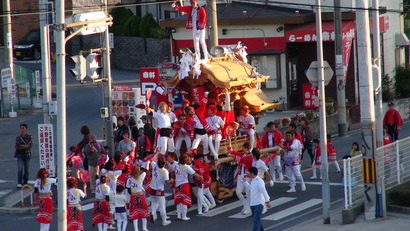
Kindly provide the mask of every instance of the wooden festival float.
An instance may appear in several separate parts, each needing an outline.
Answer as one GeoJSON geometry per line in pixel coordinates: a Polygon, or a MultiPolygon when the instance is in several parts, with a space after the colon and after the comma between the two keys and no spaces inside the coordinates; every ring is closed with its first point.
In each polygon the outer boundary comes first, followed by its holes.
{"type": "MultiPolygon", "coordinates": [[[[269,77],[260,74],[255,71],[255,68],[248,64],[245,57],[238,55],[238,49],[236,48],[229,52],[224,48],[220,47],[215,47],[211,49],[211,54],[219,57],[212,57],[206,65],[200,64],[200,60],[195,61],[191,52],[186,50],[181,60],[180,69],[172,78],[167,81],[170,86],[175,87],[187,93],[185,96],[190,102],[199,104],[205,91],[209,92],[208,99],[208,103],[213,103],[223,109],[225,116],[222,116],[226,125],[231,121],[235,120],[239,115],[239,110],[243,105],[247,105],[251,111],[251,114],[256,117],[260,112],[269,109],[277,109],[280,104],[272,102],[263,92],[260,88],[261,83],[265,83],[269,77]]],[[[211,188],[212,193],[216,196],[219,202],[230,196],[235,192],[236,184],[234,180],[236,176],[237,164],[232,158],[224,158],[228,152],[228,140],[225,136],[221,142],[219,152],[220,157],[217,163],[217,171],[213,171],[213,182],[211,188]]],[[[249,136],[235,136],[230,139],[233,150],[241,151],[243,143],[249,140],[249,136]]]]}

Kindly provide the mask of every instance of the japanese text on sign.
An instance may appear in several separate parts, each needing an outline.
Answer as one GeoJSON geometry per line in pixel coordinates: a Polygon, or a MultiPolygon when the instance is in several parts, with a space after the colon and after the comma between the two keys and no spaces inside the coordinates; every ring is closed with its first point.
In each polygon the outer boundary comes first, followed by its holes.
{"type": "Polygon", "coordinates": [[[318,87],[310,84],[303,84],[302,90],[303,94],[303,104],[304,108],[318,108],[319,104],[318,93],[318,87]]]}
{"type": "Polygon", "coordinates": [[[55,158],[54,149],[53,128],[53,124],[40,124],[38,125],[39,149],[39,154],[40,168],[46,168],[49,172],[51,177],[55,177],[55,166],[54,162],[55,158]]]}

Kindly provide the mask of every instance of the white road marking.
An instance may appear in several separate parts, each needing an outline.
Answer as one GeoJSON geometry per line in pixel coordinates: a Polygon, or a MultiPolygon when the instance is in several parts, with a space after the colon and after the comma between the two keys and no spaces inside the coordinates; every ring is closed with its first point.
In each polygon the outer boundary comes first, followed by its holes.
{"type": "Polygon", "coordinates": [[[284,218],[291,215],[317,205],[321,203],[322,203],[322,199],[311,199],[307,201],[288,208],[279,212],[273,214],[262,218],[264,220],[272,220],[276,221],[284,218]]]}
{"type": "Polygon", "coordinates": [[[242,203],[239,201],[235,201],[237,202],[230,203],[226,205],[218,207],[208,211],[208,212],[203,214],[202,216],[207,217],[212,217],[223,213],[236,208],[242,206],[242,203]]]}
{"type": "MultiPolygon", "coordinates": [[[[295,200],[297,198],[289,197],[282,197],[275,200],[271,201],[271,208],[278,206],[291,201],[295,200]]],[[[242,219],[251,216],[251,214],[245,215],[242,214],[242,213],[239,213],[229,216],[229,218],[235,218],[242,219]]]]}

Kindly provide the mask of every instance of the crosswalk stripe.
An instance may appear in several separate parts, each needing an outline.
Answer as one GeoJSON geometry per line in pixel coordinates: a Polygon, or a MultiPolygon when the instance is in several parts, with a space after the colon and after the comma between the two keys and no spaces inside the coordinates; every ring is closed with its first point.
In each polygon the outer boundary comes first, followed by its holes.
{"type": "Polygon", "coordinates": [[[228,211],[242,206],[242,203],[239,201],[238,201],[222,206],[218,207],[208,211],[208,212],[203,214],[202,216],[207,217],[212,217],[228,211]]]}
{"type": "Polygon", "coordinates": [[[3,196],[11,192],[12,191],[14,190],[1,190],[0,192],[0,196],[3,196]]]}
{"type": "MultiPolygon", "coordinates": [[[[297,199],[293,197],[282,197],[271,201],[271,208],[278,206],[291,201],[297,199]]],[[[242,219],[251,216],[251,214],[249,214],[245,215],[241,213],[239,213],[229,216],[229,218],[235,218],[242,219]]]]}
{"type": "Polygon", "coordinates": [[[89,203],[91,204],[82,205],[82,211],[85,211],[93,209],[94,203],[89,203]]]}
{"type": "MultiPolygon", "coordinates": [[[[322,184],[321,180],[320,180],[316,182],[310,181],[305,181],[303,182],[307,185],[322,185],[322,184]]],[[[275,181],[275,184],[289,184],[289,181],[275,181]]],[[[342,183],[334,183],[330,182],[329,185],[332,186],[343,186],[342,183]]],[[[298,184],[299,184],[299,182],[295,182],[298,184]]]]}
{"type": "Polygon", "coordinates": [[[264,220],[272,220],[276,221],[291,215],[309,208],[319,204],[322,203],[322,199],[311,199],[307,201],[288,208],[279,212],[273,214],[262,218],[264,220]]]}

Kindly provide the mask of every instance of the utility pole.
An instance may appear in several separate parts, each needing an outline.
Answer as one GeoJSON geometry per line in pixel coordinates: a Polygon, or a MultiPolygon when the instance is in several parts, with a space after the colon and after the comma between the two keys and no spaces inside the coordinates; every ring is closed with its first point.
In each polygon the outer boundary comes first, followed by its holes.
{"type": "MultiPolygon", "coordinates": [[[[3,3],[3,8],[6,13],[5,21],[5,31],[4,40],[6,44],[6,50],[5,48],[6,54],[5,65],[6,67],[10,67],[11,74],[11,78],[14,78],[14,72],[13,51],[12,31],[11,20],[11,13],[10,0],[4,0],[3,3]]],[[[9,117],[16,117],[17,113],[13,111],[13,101],[11,101],[11,112],[9,112],[9,117]]],[[[4,87],[6,86],[1,86],[4,87]]]]}
{"type": "Polygon", "coordinates": [[[40,18],[40,33],[41,43],[42,75],[42,79],[43,101],[43,124],[50,124],[50,119],[48,107],[48,104],[51,100],[51,80],[50,57],[50,50],[49,43],[50,45],[49,34],[49,26],[47,23],[47,13],[48,9],[47,9],[45,0],[39,0],[40,18]]]}
{"type": "Polygon", "coordinates": [[[319,96],[319,110],[320,132],[320,136],[321,144],[320,142],[322,161],[322,189],[323,211],[323,224],[330,224],[330,215],[329,211],[330,207],[330,190],[328,172],[327,147],[326,121],[325,100],[325,84],[324,73],[323,50],[322,26],[321,13],[321,0],[316,0],[316,17],[317,53],[317,64],[319,96]]]}
{"type": "Polygon", "coordinates": [[[217,7],[216,0],[209,0],[207,3],[208,6],[209,4],[208,11],[209,19],[210,19],[208,24],[210,29],[209,46],[209,47],[218,46],[218,31],[217,12],[217,7]]]}
{"type": "Polygon", "coordinates": [[[374,220],[376,217],[376,203],[377,199],[376,194],[376,179],[373,179],[375,171],[374,155],[376,146],[375,141],[375,123],[373,91],[372,70],[371,62],[370,33],[368,5],[367,0],[357,0],[356,3],[357,8],[356,13],[357,40],[358,52],[359,89],[360,95],[361,126],[362,128],[362,145],[364,174],[364,196],[365,200],[364,204],[365,210],[365,220],[374,220]]]}
{"type": "Polygon", "coordinates": [[[65,64],[65,57],[66,53],[65,48],[65,33],[64,29],[65,19],[65,0],[56,0],[56,24],[54,29],[56,30],[56,53],[57,57],[56,62],[56,76],[57,86],[56,90],[57,94],[57,109],[58,113],[57,118],[57,161],[58,171],[57,173],[59,178],[58,185],[58,230],[67,230],[67,212],[66,189],[67,191],[66,182],[66,165],[65,161],[66,145],[66,84],[65,75],[66,71],[65,64]]]}
{"type": "Polygon", "coordinates": [[[342,27],[341,4],[341,0],[334,0],[334,19],[335,43],[334,41],[335,47],[336,78],[337,92],[338,118],[338,131],[339,137],[345,137],[347,134],[346,116],[345,77],[345,71],[343,65],[343,58],[342,35],[342,27]]]}
{"type": "MultiPolygon", "coordinates": [[[[110,146],[110,151],[109,156],[114,156],[113,143],[114,139],[113,134],[112,109],[111,98],[112,100],[111,93],[111,83],[112,81],[111,76],[110,57],[109,34],[109,28],[108,24],[107,27],[104,33],[103,56],[104,64],[103,68],[104,78],[106,80],[105,95],[105,105],[108,105],[108,118],[106,118],[106,144],[109,148],[110,146]]],[[[104,8],[106,14],[108,15],[108,5],[107,0],[104,0],[104,8]]]]}
{"type": "Polygon", "coordinates": [[[383,121],[382,106],[382,95],[381,76],[381,72],[380,65],[381,61],[380,40],[379,4],[378,0],[372,0],[372,9],[373,7],[372,13],[373,35],[373,76],[375,108],[376,128],[376,147],[379,147],[383,145],[383,126],[382,119],[383,121]]]}

